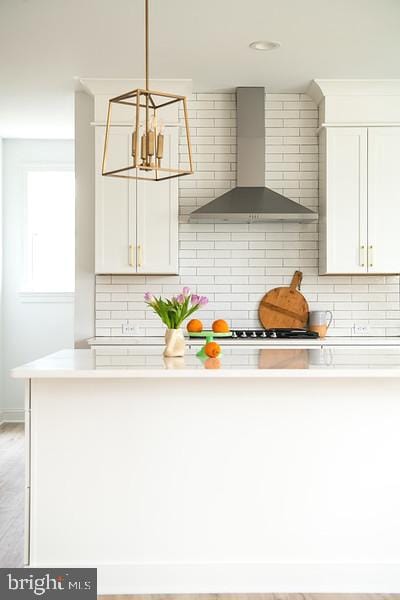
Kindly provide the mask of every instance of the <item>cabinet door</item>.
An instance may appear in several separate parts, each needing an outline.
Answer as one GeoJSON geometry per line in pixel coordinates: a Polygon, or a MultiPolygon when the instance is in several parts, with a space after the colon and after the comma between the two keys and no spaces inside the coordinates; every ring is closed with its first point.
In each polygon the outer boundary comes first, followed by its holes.
{"type": "MultiPolygon", "coordinates": [[[[136,229],[135,222],[129,216],[136,213],[136,186],[130,180],[126,179],[102,176],[101,172],[105,127],[96,127],[95,188],[95,273],[136,273],[136,229]]],[[[110,133],[109,147],[110,151],[110,159],[114,162],[116,167],[122,164],[128,164],[129,158],[131,134],[127,128],[121,127],[110,133]]],[[[111,169],[114,164],[110,164],[111,169]]]]}
{"type": "MultiPolygon", "coordinates": [[[[137,247],[138,273],[161,274],[178,274],[178,191],[177,178],[157,182],[151,181],[138,181],[137,188],[137,247]]],[[[163,166],[175,165],[178,151],[178,127],[166,127],[165,132],[164,153],[163,166]]]]}
{"type": "Polygon", "coordinates": [[[368,272],[373,273],[400,273],[400,235],[399,231],[400,215],[400,127],[376,127],[368,129],[368,272]]]}
{"type": "Polygon", "coordinates": [[[344,127],[342,128],[328,128],[326,136],[326,195],[324,217],[326,219],[325,228],[326,273],[367,273],[366,247],[367,242],[367,128],[344,127]]]}

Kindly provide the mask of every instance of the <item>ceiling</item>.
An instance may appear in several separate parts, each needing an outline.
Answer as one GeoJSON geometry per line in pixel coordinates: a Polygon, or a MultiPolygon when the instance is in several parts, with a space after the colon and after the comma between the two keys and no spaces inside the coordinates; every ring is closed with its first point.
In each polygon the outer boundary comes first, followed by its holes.
{"type": "MultiPolygon", "coordinates": [[[[211,0],[151,0],[151,76],[155,78],[192,78],[194,91],[230,90],[238,85],[264,85],[269,92],[304,91],[312,78],[400,78],[400,0],[211,0]],[[261,39],[278,40],[282,48],[271,52],[259,52],[248,48],[249,42],[261,39]]],[[[143,0],[0,0],[0,137],[73,138],[73,93],[77,86],[76,77],[140,78],[143,73],[143,0]]]]}

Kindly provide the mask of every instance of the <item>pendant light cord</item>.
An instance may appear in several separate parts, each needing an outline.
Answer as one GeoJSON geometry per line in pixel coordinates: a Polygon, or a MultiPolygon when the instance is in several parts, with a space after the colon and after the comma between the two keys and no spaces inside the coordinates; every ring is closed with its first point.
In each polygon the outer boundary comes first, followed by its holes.
{"type": "Polygon", "coordinates": [[[149,53],[149,0],[145,0],[145,83],[145,87],[147,91],[149,88],[149,61],[148,57],[149,53]]]}

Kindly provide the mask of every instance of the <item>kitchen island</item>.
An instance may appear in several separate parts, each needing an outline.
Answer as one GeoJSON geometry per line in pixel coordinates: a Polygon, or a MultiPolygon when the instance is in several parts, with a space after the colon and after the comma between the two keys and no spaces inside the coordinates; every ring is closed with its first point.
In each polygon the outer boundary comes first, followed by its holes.
{"type": "Polygon", "coordinates": [[[304,346],[299,348],[225,347],[219,362],[196,357],[198,348],[190,348],[183,359],[164,359],[159,346],[62,351],[13,370],[13,376],[26,379],[27,467],[27,528],[25,556],[27,566],[97,566],[100,593],[327,592],[400,592],[400,393],[400,347],[317,348],[304,346]]]}

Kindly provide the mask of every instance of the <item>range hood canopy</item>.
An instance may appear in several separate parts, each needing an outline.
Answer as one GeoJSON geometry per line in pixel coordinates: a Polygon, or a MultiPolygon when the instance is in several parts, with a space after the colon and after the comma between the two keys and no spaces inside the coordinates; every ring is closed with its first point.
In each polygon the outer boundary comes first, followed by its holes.
{"type": "Polygon", "coordinates": [[[236,187],[189,214],[189,222],[211,223],[222,222],[242,223],[283,221],[290,222],[314,222],[318,220],[318,214],[270,189],[265,187],[265,91],[263,87],[245,87],[236,89],[237,108],[237,187],[236,187]]]}
{"type": "Polygon", "coordinates": [[[223,222],[242,223],[283,221],[290,222],[316,222],[317,214],[305,207],[266,187],[236,187],[191,213],[189,222],[223,222]]]}

